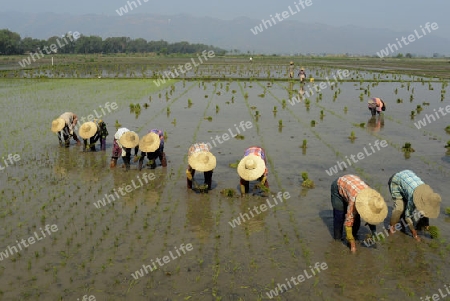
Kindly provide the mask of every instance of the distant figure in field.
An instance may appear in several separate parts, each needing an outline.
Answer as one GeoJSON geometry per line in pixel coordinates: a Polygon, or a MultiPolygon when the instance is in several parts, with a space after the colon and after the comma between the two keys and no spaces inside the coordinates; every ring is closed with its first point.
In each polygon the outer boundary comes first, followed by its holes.
{"type": "Polygon", "coordinates": [[[306,73],[305,72],[304,67],[301,67],[301,68],[298,74],[301,83],[305,81],[306,77],[306,73]]]}
{"type": "Polygon", "coordinates": [[[289,67],[289,78],[292,78],[290,79],[294,78],[294,63],[295,62],[291,61],[289,67]]]}
{"type": "Polygon", "coordinates": [[[56,119],[52,121],[51,130],[52,132],[57,133],[59,141],[60,146],[70,147],[70,137],[73,137],[79,146],[81,143],[74,131],[74,129],[78,121],[77,115],[71,112],[65,112],[56,119]]]}
{"type": "Polygon", "coordinates": [[[371,115],[374,116],[377,114],[380,115],[381,113],[381,111],[385,111],[386,109],[386,108],[385,104],[381,98],[370,98],[368,101],[368,108],[371,112],[371,115]]]}

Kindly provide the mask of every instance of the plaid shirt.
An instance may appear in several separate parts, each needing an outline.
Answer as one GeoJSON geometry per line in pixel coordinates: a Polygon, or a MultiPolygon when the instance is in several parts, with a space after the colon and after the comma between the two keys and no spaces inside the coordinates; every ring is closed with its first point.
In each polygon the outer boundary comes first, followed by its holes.
{"type": "Polygon", "coordinates": [[[413,194],[415,189],[420,185],[425,184],[415,173],[410,170],[404,170],[393,175],[390,185],[390,189],[391,195],[393,199],[402,200],[406,201],[405,218],[407,219],[412,218],[416,207],[413,200],[413,194]]]}
{"type": "Polygon", "coordinates": [[[355,204],[356,198],[359,192],[364,189],[369,187],[364,181],[357,176],[353,175],[346,175],[339,178],[337,182],[339,193],[348,203],[347,212],[345,218],[345,226],[353,226],[354,220],[354,216],[356,212],[355,204]]]}
{"type": "Polygon", "coordinates": [[[268,173],[266,157],[265,152],[266,151],[262,148],[257,146],[253,146],[245,150],[244,155],[244,157],[249,155],[252,154],[261,157],[264,161],[266,167],[263,175],[267,177],[268,173]]]}
{"type": "Polygon", "coordinates": [[[209,152],[210,150],[208,144],[201,142],[203,143],[198,143],[191,145],[191,146],[188,151],[188,156],[190,156],[195,153],[202,152],[209,152]]]}

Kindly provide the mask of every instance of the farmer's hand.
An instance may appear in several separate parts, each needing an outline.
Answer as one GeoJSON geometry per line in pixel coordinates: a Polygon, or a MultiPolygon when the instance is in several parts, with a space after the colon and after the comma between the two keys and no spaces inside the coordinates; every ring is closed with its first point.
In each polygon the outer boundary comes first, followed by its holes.
{"type": "Polygon", "coordinates": [[[397,231],[393,230],[395,229],[393,225],[390,225],[389,230],[390,234],[393,234],[397,231]]]}
{"type": "Polygon", "coordinates": [[[190,171],[188,170],[186,170],[186,175],[188,180],[192,181],[192,175],[190,171]]]}
{"type": "Polygon", "coordinates": [[[351,253],[356,253],[356,244],[354,238],[353,240],[349,240],[350,245],[350,249],[351,253]]]}
{"type": "Polygon", "coordinates": [[[421,241],[420,237],[418,235],[416,230],[413,230],[412,233],[414,239],[419,242],[421,241]]]}

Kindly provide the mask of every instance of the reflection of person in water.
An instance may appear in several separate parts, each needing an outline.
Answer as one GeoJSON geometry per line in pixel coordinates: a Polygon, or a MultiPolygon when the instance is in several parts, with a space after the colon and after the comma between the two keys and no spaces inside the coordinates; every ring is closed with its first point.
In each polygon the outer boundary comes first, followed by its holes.
{"type": "Polygon", "coordinates": [[[300,86],[299,94],[301,98],[302,98],[305,93],[305,91],[303,85],[300,86]]]}
{"type": "Polygon", "coordinates": [[[373,116],[369,119],[367,123],[368,125],[367,127],[369,131],[374,132],[376,132],[380,131],[381,128],[384,127],[384,116],[380,115],[382,116],[373,116]]]}
{"type": "Polygon", "coordinates": [[[214,223],[212,210],[211,205],[212,203],[210,199],[205,197],[197,198],[199,197],[190,195],[186,201],[187,205],[186,218],[189,224],[192,231],[196,234],[198,238],[204,242],[209,236],[210,233],[214,227],[214,223]]]}

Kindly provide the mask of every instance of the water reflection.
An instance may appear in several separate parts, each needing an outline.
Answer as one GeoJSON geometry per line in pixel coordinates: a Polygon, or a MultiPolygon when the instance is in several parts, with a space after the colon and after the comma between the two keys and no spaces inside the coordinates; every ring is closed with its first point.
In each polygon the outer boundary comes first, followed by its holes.
{"type": "Polygon", "coordinates": [[[384,116],[382,115],[378,116],[373,116],[368,120],[367,125],[367,129],[371,132],[375,133],[380,131],[384,126],[384,116]]]}

